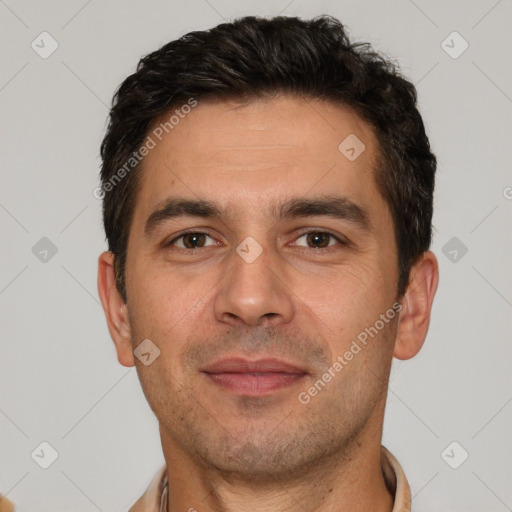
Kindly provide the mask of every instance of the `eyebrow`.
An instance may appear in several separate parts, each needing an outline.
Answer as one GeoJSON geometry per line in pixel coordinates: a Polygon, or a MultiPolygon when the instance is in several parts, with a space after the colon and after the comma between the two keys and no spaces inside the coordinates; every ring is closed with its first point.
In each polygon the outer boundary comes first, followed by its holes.
{"type": "MultiPolygon", "coordinates": [[[[372,232],[372,227],[368,211],[364,208],[343,196],[328,196],[308,199],[303,197],[292,198],[273,208],[272,215],[275,221],[316,216],[325,216],[350,222],[363,231],[372,232]]],[[[200,200],[193,200],[177,197],[170,197],[160,203],[157,207],[149,216],[146,221],[144,231],[145,235],[149,236],[155,231],[157,227],[165,221],[181,217],[192,217],[222,219],[231,219],[236,216],[232,209],[223,207],[214,201],[200,200]]]]}

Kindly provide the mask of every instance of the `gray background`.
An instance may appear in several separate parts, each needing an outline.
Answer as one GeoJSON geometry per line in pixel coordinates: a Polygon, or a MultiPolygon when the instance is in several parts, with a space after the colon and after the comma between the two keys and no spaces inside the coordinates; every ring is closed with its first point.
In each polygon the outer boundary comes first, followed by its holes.
{"type": "Polygon", "coordinates": [[[512,422],[511,334],[512,328],[511,216],[512,210],[511,140],[512,78],[511,0],[451,1],[400,0],[382,1],[278,1],[190,0],[186,2],[78,0],[37,2],[0,0],[2,63],[0,81],[2,184],[0,191],[0,219],[2,234],[0,289],[1,334],[0,361],[0,490],[18,505],[18,511],[126,511],[141,494],[163,461],[156,421],[143,396],[135,370],[119,366],[98,297],[96,285],[97,257],[106,247],[101,222],[101,205],[91,192],[98,186],[99,150],[111,96],[122,79],[133,71],[140,57],[188,31],[206,28],[245,14],[311,16],[328,12],[346,24],[353,39],[370,40],[378,50],[398,59],[405,74],[417,85],[421,109],[438,162],[434,250],[439,257],[441,278],[428,339],[419,355],[410,361],[394,361],[382,441],[402,463],[412,488],[414,511],[512,511],[512,438],[509,433],[512,422]],[[46,440],[58,453],[58,459],[45,471],[30,456],[46,440]],[[51,42],[38,36],[45,30],[58,42],[58,49],[45,60],[31,48],[32,40],[48,51],[51,42]],[[452,32],[457,31],[470,47],[455,59],[465,42],[452,32]],[[48,244],[47,237],[58,251],[43,253],[48,244]],[[465,449],[470,457],[455,470],[462,459],[465,449]]]}

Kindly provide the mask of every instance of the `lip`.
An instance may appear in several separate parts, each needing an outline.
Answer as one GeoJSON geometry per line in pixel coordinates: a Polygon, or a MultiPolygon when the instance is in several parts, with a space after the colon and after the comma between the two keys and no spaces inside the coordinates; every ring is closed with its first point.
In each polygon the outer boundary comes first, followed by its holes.
{"type": "Polygon", "coordinates": [[[214,362],[201,369],[201,370],[212,382],[225,389],[244,396],[258,396],[265,395],[292,385],[306,376],[308,372],[297,365],[277,359],[271,358],[252,360],[236,357],[222,359],[214,362]]]}
{"type": "Polygon", "coordinates": [[[212,363],[201,369],[201,371],[212,374],[223,373],[278,373],[299,374],[308,373],[296,365],[274,358],[269,358],[254,360],[250,360],[239,357],[232,357],[219,360],[212,363]]]}

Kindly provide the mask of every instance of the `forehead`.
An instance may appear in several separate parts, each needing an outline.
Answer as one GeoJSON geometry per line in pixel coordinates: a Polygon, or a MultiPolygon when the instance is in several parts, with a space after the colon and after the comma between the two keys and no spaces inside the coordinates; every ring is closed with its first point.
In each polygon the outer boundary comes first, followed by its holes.
{"type": "Polygon", "coordinates": [[[240,219],[244,208],[262,210],[266,202],[274,208],[279,199],[287,196],[316,195],[337,192],[374,206],[383,204],[374,182],[374,172],[379,156],[378,143],[371,127],[349,107],[324,101],[287,96],[271,99],[258,99],[242,104],[236,100],[224,101],[200,101],[196,107],[182,110],[177,106],[154,122],[148,134],[153,139],[154,147],[144,159],[135,217],[149,215],[153,209],[170,195],[177,194],[195,199],[214,199],[235,211],[240,208],[240,219]],[[167,121],[174,115],[172,124],[167,121]]]}

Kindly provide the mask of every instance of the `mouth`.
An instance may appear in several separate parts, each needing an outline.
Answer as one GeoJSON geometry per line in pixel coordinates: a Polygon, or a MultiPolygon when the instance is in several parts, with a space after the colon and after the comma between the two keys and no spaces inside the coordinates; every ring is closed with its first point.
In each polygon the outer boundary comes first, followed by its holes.
{"type": "Polygon", "coordinates": [[[222,388],[243,396],[259,396],[268,394],[293,385],[304,378],[309,373],[297,365],[276,359],[263,359],[252,361],[241,358],[225,358],[207,366],[201,370],[213,383],[222,388]]]}

